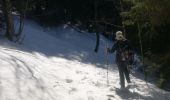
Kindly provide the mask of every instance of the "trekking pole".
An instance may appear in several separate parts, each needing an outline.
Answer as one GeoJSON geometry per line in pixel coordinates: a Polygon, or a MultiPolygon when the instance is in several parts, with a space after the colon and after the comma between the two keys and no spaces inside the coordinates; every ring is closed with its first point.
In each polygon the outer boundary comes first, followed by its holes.
{"type": "MultiPolygon", "coordinates": [[[[109,69],[108,61],[109,57],[108,56],[108,50],[106,53],[106,61],[107,73],[107,86],[109,86],[109,76],[108,67],[109,69]]],[[[108,44],[106,40],[106,49],[108,49],[108,44]]]]}

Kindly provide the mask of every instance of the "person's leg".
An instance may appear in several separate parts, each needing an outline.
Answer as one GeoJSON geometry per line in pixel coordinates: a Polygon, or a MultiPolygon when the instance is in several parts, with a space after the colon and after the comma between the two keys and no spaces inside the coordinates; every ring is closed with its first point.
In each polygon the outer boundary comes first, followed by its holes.
{"type": "Polygon", "coordinates": [[[123,62],[122,65],[124,75],[125,73],[126,80],[129,84],[131,81],[130,82],[129,72],[127,67],[128,67],[126,62],[123,62]]]}
{"type": "Polygon", "coordinates": [[[120,82],[121,88],[124,88],[125,86],[124,77],[122,65],[120,62],[119,64],[117,64],[119,72],[120,82]]]}

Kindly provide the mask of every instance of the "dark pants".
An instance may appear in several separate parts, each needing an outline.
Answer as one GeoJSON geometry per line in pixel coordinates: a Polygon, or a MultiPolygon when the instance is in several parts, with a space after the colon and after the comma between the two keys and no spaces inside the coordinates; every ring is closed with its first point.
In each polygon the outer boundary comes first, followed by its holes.
{"type": "Polygon", "coordinates": [[[124,88],[125,86],[125,82],[124,75],[125,77],[127,82],[130,83],[130,81],[129,72],[127,66],[128,68],[128,64],[124,61],[121,61],[117,63],[118,68],[119,72],[120,82],[121,87],[124,88]]]}

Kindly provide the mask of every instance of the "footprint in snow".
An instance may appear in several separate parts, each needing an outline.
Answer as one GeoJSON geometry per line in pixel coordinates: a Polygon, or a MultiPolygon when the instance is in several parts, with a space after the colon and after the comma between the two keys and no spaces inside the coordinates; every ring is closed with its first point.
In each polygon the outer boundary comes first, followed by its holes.
{"type": "Polygon", "coordinates": [[[86,72],[80,71],[76,71],[77,74],[89,74],[86,72]]]}
{"type": "Polygon", "coordinates": [[[109,91],[115,91],[116,89],[116,87],[111,87],[110,86],[109,91]]]}
{"type": "Polygon", "coordinates": [[[108,100],[113,100],[110,98],[108,98],[108,100]]]}
{"type": "Polygon", "coordinates": [[[77,88],[73,87],[71,87],[70,91],[69,89],[69,94],[74,94],[72,93],[77,91],[77,88]]]}
{"type": "Polygon", "coordinates": [[[88,79],[85,75],[81,80],[83,81],[84,80],[88,79]]]}
{"type": "Polygon", "coordinates": [[[59,82],[55,82],[55,85],[53,85],[54,88],[61,85],[60,84],[59,82]]]}
{"type": "Polygon", "coordinates": [[[101,82],[98,81],[94,82],[96,81],[92,81],[93,82],[91,83],[97,87],[106,87],[107,85],[101,82]]]}
{"type": "Polygon", "coordinates": [[[91,95],[90,97],[89,95],[88,100],[94,100],[94,99],[91,95]]]}
{"type": "Polygon", "coordinates": [[[116,97],[112,94],[111,94],[106,95],[110,98],[109,99],[116,97]]]}
{"type": "Polygon", "coordinates": [[[66,83],[72,83],[74,81],[70,79],[66,79],[66,81],[65,79],[66,83]]]}

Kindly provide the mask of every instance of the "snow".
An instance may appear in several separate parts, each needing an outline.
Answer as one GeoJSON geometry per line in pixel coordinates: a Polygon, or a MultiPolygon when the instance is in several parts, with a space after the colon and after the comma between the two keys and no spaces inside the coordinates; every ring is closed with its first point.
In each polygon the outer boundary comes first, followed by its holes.
{"type": "MultiPolygon", "coordinates": [[[[170,93],[163,90],[159,89],[154,85],[150,83],[146,84],[141,75],[137,72],[132,75],[131,74],[132,84],[128,86],[126,85],[128,90],[124,91],[119,90],[119,77],[117,68],[114,62],[115,55],[108,55],[109,59],[109,66],[108,76],[109,84],[107,84],[107,66],[106,62],[107,56],[105,52],[106,39],[102,36],[101,41],[100,48],[98,53],[94,53],[95,39],[95,34],[91,33],[80,33],[70,28],[65,26],[57,28],[49,28],[45,29],[39,26],[32,21],[26,19],[24,30],[25,38],[22,44],[18,44],[10,42],[5,39],[0,39],[0,100],[170,100],[170,93]]],[[[108,41],[110,47],[112,43],[108,41]]]]}

